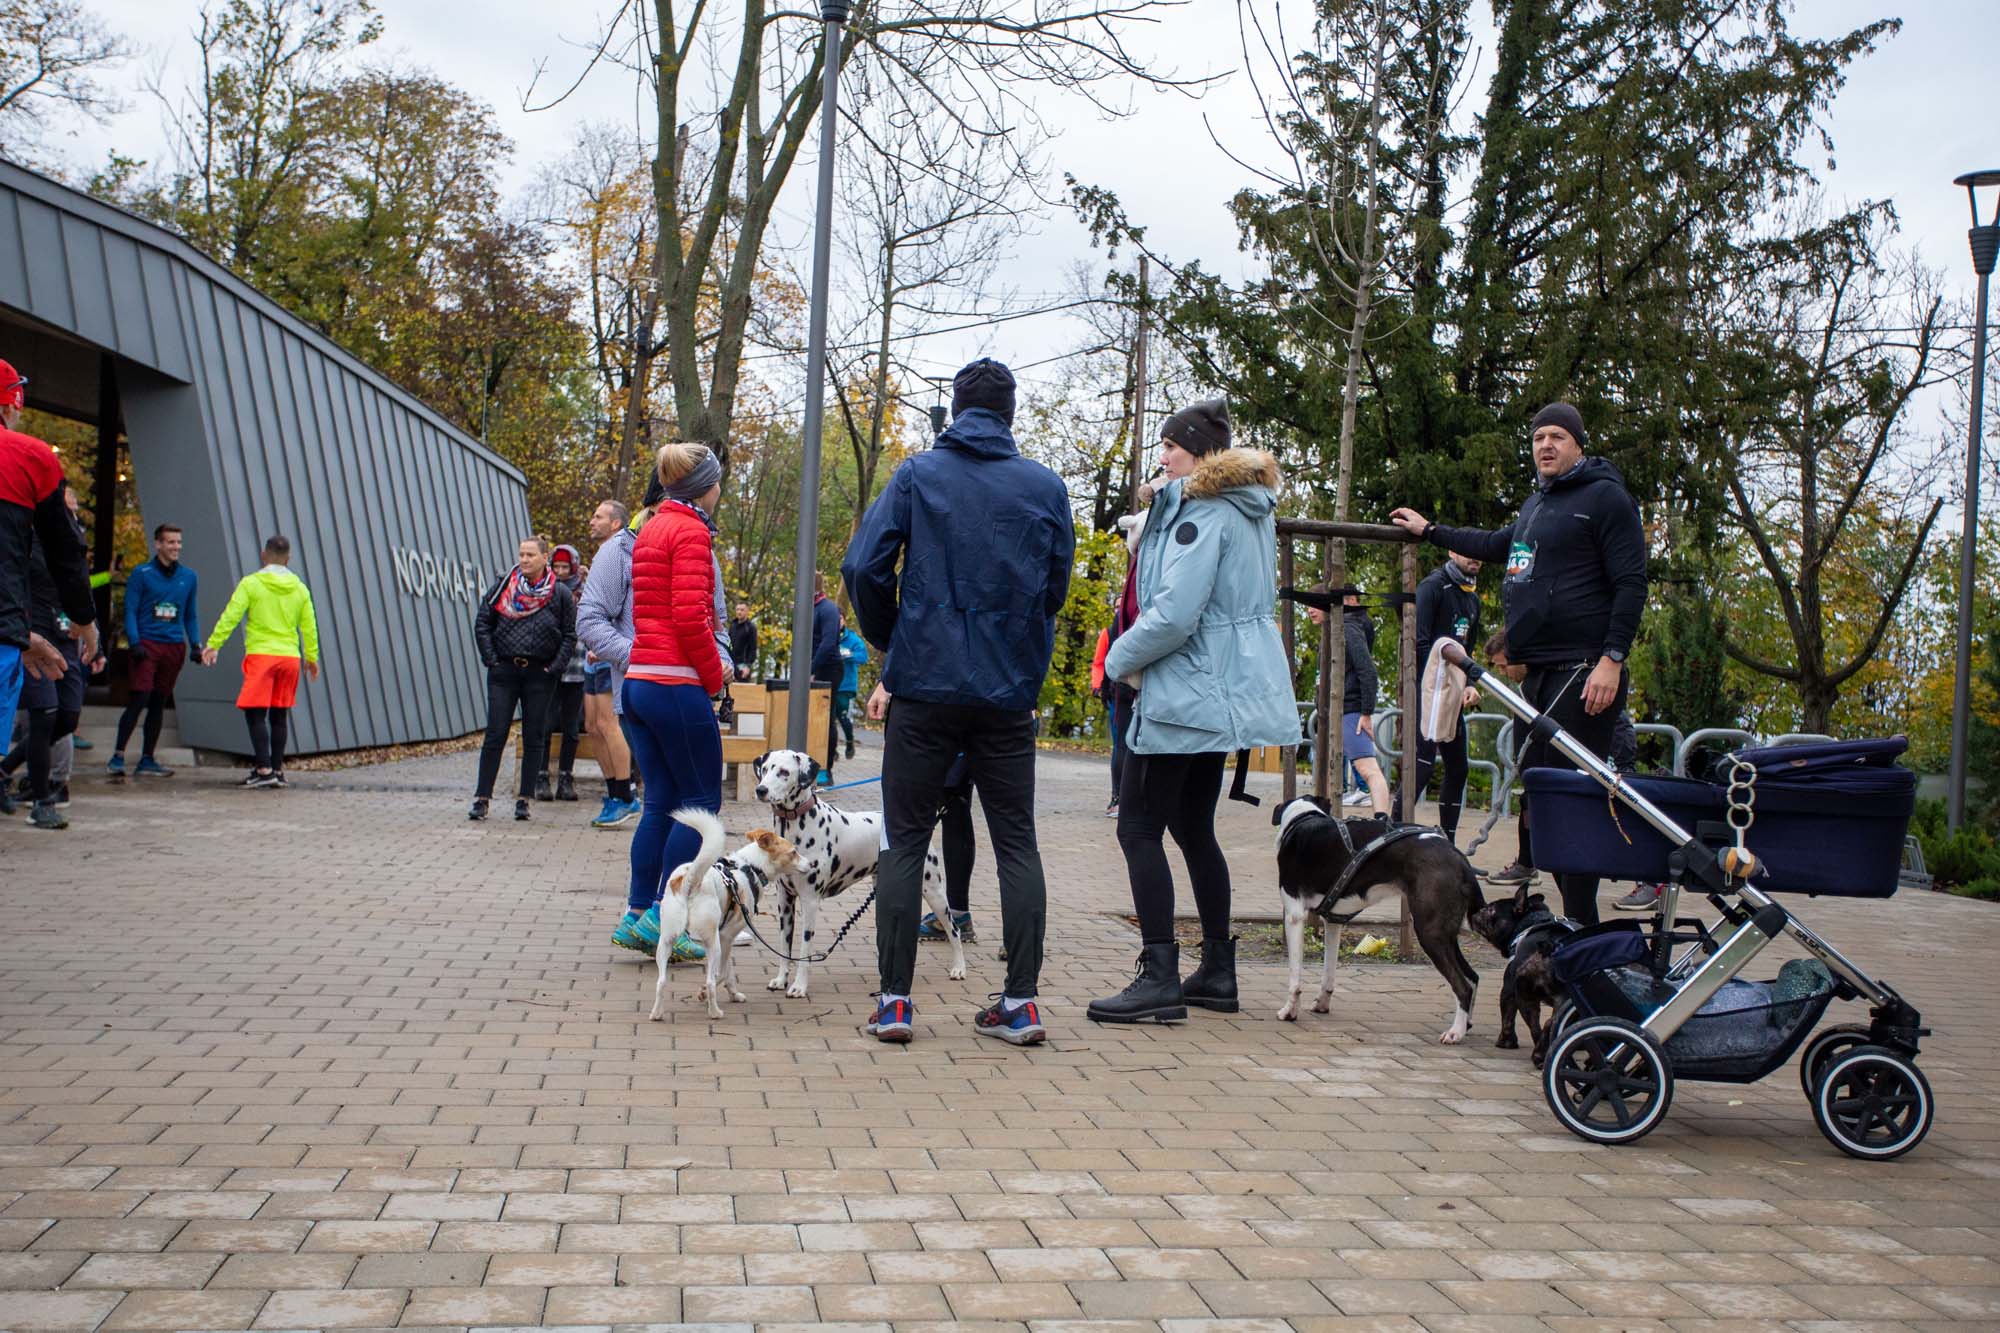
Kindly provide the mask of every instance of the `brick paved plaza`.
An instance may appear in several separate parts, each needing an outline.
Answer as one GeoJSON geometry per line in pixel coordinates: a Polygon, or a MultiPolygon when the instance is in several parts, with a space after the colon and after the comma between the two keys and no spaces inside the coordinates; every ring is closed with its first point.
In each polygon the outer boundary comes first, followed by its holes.
{"type": "MultiPolygon", "coordinates": [[[[1595,1150],[1556,1127],[1522,1052],[1494,1051],[1498,957],[1469,947],[1486,980],[1469,1046],[1438,1048],[1448,993],[1427,966],[1346,967],[1334,1014],[1277,1024],[1281,964],[1246,966],[1247,1011],[1170,1028],[1104,1029],[1082,1021],[1083,1002],[1122,983],[1135,948],[1100,762],[1048,755],[1041,766],[1051,909],[1047,1047],[1024,1052],[974,1038],[968,1019],[1001,977],[990,861],[982,863],[973,903],[986,934],[961,985],[928,953],[919,972],[917,1042],[888,1049],[858,1034],[872,978],[872,922],[814,974],[809,1001],[753,993],[714,1025],[678,976],[669,1022],[646,1024],[653,968],[605,943],[623,893],[626,835],[585,828],[589,805],[539,807],[531,825],[463,820],[472,754],[297,777],[290,792],[237,792],[227,771],[187,770],[165,785],[79,784],[67,834],[0,825],[0,1084],[0,1325],[12,1328],[257,1328],[698,1325],[1012,1329],[1841,1329],[2000,1325],[2000,908],[1941,896],[1797,904],[1832,940],[1912,997],[1937,1029],[1924,1058],[1942,1109],[1928,1142],[1897,1164],[1842,1158],[1816,1132],[1792,1069],[1746,1089],[1682,1084],[1666,1127],[1627,1150],[1595,1150]]],[[[1223,803],[1241,914],[1274,912],[1268,811],[1223,803]]],[[[757,823],[756,810],[732,806],[733,833],[757,823]]]]}

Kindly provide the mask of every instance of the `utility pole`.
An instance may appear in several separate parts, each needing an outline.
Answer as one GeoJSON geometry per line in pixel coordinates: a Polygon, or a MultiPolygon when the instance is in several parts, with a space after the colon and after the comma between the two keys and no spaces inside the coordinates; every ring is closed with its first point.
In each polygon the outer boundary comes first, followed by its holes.
{"type": "Polygon", "coordinates": [[[1134,414],[1128,490],[1129,496],[1128,513],[1136,514],[1140,506],[1139,497],[1144,454],[1150,443],[1146,436],[1148,377],[1149,312],[1149,260],[1142,255],[1139,270],[1139,301],[1135,366],[1134,414]]]}
{"type": "Polygon", "coordinates": [[[850,14],[850,0],[821,0],[822,98],[819,173],[814,230],[802,450],[800,505],[797,536],[787,747],[808,752],[815,569],[818,558],[818,546],[832,212],[843,27],[850,14]]]}

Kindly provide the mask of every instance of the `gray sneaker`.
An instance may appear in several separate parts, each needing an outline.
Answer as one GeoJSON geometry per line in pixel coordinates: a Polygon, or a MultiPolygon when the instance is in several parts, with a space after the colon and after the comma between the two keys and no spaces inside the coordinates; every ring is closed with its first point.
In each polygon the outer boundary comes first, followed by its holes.
{"type": "Polygon", "coordinates": [[[1613,904],[1614,910],[1637,912],[1652,912],[1657,910],[1662,894],[1662,885],[1654,884],[1637,884],[1631,892],[1613,904]]]}
{"type": "Polygon", "coordinates": [[[1531,883],[1536,879],[1537,873],[1533,867],[1524,865],[1517,861],[1502,869],[1488,874],[1485,877],[1488,883],[1496,886],[1505,885],[1517,885],[1531,883]]]}

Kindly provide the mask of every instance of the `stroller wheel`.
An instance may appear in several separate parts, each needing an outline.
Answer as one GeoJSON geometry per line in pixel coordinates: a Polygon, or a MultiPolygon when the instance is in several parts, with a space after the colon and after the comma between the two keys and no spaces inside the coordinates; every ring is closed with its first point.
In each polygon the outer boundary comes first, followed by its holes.
{"type": "Polygon", "coordinates": [[[1870,1029],[1862,1025],[1839,1025],[1825,1029],[1814,1035],[1804,1048],[1800,1063],[1800,1075],[1803,1092],[1809,1101],[1814,1099],[1821,1078],[1834,1058],[1870,1041],[1870,1029]]]}
{"type": "Polygon", "coordinates": [[[1636,1141],[1660,1124],[1672,1102],[1673,1078],[1670,1063],[1659,1043],[1636,1024],[1617,1018],[1579,1017],[1555,1037],[1543,1070],[1544,1093],[1558,1120],[1573,1133],[1594,1143],[1613,1145],[1636,1141]]]}
{"type": "Polygon", "coordinates": [[[1934,1113],[1934,1100],[1925,1076],[1910,1059],[1886,1047],[1863,1045],[1829,1058],[1811,1102],[1815,1120],[1825,1137],[1848,1155],[1871,1160],[1890,1160],[1915,1148],[1929,1131],[1934,1113]]]}

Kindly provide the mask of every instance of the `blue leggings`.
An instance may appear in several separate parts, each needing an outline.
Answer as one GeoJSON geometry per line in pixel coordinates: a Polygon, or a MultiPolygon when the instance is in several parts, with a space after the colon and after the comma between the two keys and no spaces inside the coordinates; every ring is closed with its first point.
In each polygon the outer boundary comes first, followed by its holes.
{"type": "Polygon", "coordinates": [[[628,906],[640,913],[660,901],[664,873],[694,859],[701,845],[698,832],[671,819],[674,810],[692,807],[720,813],[722,766],[719,726],[704,692],[696,685],[674,685],[627,678],[623,687],[623,707],[633,754],[644,781],[642,818],[633,836],[628,906]]]}

